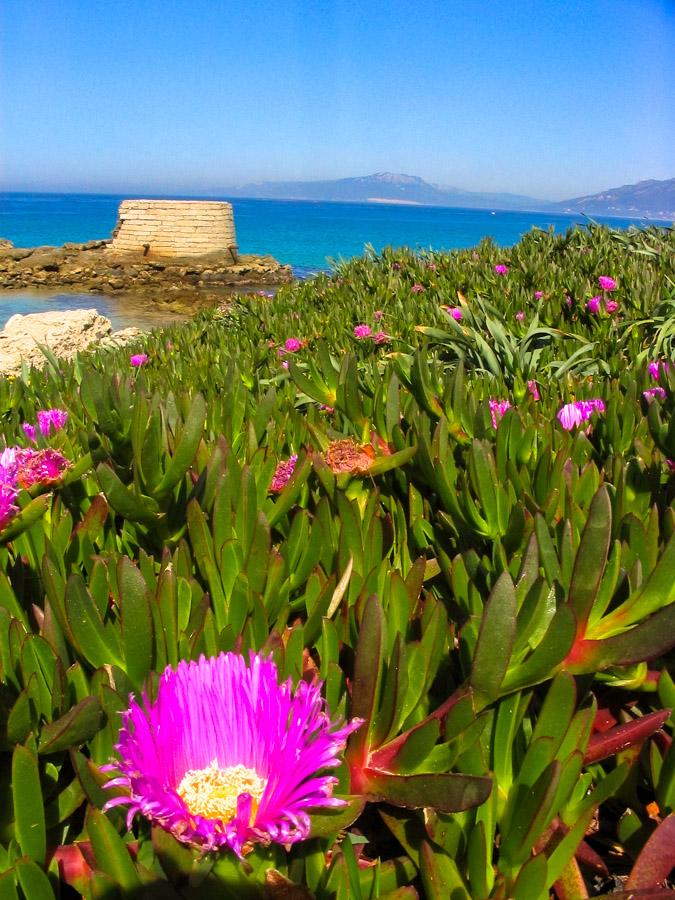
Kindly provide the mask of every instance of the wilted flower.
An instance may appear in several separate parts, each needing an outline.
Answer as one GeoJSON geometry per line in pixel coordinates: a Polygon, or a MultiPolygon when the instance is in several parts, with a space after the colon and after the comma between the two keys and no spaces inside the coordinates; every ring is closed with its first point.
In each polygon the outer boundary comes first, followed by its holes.
{"type": "Polygon", "coordinates": [[[535,401],[540,401],[540,396],[537,383],[535,380],[528,380],[527,384],[527,388],[529,393],[535,401]]]}
{"type": "Polygon", "coordinates": [[[37,417],[39,429],[41,433],[44,437],[48,437],[52,431],[56,432],[64,426],[68,419],[68,414],[67,410],[55,409],[42,410],[37,412],[37,417]]]}
{"type": "Polygon", "coordinates": [[[365,324],[360,324],[354,327],[354,334],[357,339],[365,339],[371,337],[372,331],[369,325],[365,324]]]}
{"type": "Polygon", "coordinates": [[[659,380],[661,371],[666,376],[670,370],[669,364],[665,361],[660,361],[653,361],[648,364],[648,371],[654,380],[659,380]]]}
{"type": "Polygon", "coordinates": [[[615,280],[609,276],[600,276],[598,279],[598,283],[600,287],[603,291],[610,292],[614,291],[616,289],[617,285],[615,280]]]}
{"type": "Polygon", "coordinates": [[[526,321],[525,320],[525,312],[522,310],[518,310],[515,315],[515,319],[520,322],[526,321]]]}
{"type": "Polygon", "coordinates": [[[492,426],[496,429],[499,421],[510,407],[511,409],[511,404],[509,400],[498,400],[491,398],[489,400],[489,406],[492,424],[492,426]]]}
{"type": "Polygon", "coordinates": [[[508,274],[509,269],[507,265],[502,264],[498,264],[494,266],[494,272],[499,275],[504,275],[508,274]]]}
{"type": "Polygon", "coordinates": [[[563,428],[569,431],[583,422],[588,420],[594,412],[604,413],[605,409],[605,403],[600,399],[593,399],[586,401],[576,401],[565,405],[557,412],[557,417],[563,428]]]}
{"type": "Polygon", "coordinates": [[[610,299],[606,299],[605,302],[605,308],[607,313],[611,314],[615,313],[619,309],[619,305],[618,301],[610,299]]]}
{"type": "Polygon", "coordinates": [[[37,484],[44,483],[49,483],[59,480],[70,466],[70,462],[59,452],[50,448],[41,450],[25,449],[16,450],[16,471],[15,476],[16,484],[24,489],[28,489],[37,484]]]}
{"type": "Polygon", "coordinates": [[[297,338],[293,337],[287,339],[284,344],[284,348],[286,352],[292,353],[296,352],[301,349],[303,345],[302,341],[297,338]]]}
{"type": "Polygon", "coordinates": [[[279,462],[274,473],[270,487],[271,493],[279,493],[286,485],[294,472],[297,460],[297,454],[292,454],[288,460],[279,462]]]}
{"type": "MultiPolygon", "coordinates": [[[[371,444],[358,445],[351,437],[331,442],[323,455],[323,459],[334,474],[350,473],[357,475],[363,475],[367,473],[377,456],[375,449],[371,444]]],[[[383,445],[382,449],[385,454],[389,454],[389,448],[383,445]]]]}
{"type": "Polygon", "coordinates": [[[590,313],[595,314],[599,314],[600,308],[601,298],[598,296],[594,296],[588,300],[586,305],[590,313]]]}
{"type": "Polygon", "coordinates": [[[379,331],[374,334],[373,338],[375,343],[379,345],[383,344],[390,343],[391,338],[385,331],[379,331]]]}
{"type": "Polygon", "coordinates": [[[231,652],[207,659],[179,663],[175,670],[168,666],[160,678],[156,701],[152,704],[144,694],[142,705],[133,698],[124,714],[116,748],[121,762],[105,768],[118,774],[106,786],[127,788],[128,795],[112,798],[105,807],[128,805],[128,821],[138,812],[182,842],[209,851],[227,847],[242,857],[257,843],[289,845],[308,838],[310,830],[309,808],[342,806],[345,802],[331,795],[337,779],[324,771],[338,766],[348,736],[363,723],[356,719],[347,724],[331,720],[320,690],[322,684],[300,681],[293,692],[291,678],[280,684],[275,663],[251,652],[248,663],[241,655],[231,652]]]}
{"type": "Polygon", "coordinates": [[[424,287],[422,284],[418,283],[414,283],[412,287],[411,288],[411,292],[416,294],[424,291],[424,287]]]}
{"type": "Polygon", "coordinates": [[[647,401],[651,401],[653,398],[657,397],[664,400],[667,395],[664,387],[657,386],[646,390],[642,392],[644,397],[647,401]]]}
{"type": "Polygon", "coordinates": [[[138,368],[146,364],[149,358],[147,354],[142,353],[140,354],[135,354],[130,356],[130,362],[132,366],[138,368]]]}

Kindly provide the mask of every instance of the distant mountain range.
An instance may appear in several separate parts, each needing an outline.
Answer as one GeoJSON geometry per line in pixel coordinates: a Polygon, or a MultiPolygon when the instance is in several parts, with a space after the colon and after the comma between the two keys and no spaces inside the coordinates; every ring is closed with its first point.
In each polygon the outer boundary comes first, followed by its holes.
{"type": "Polygon", "coordinates": [[[675,179],[664,181],[652,180],[609,190],[599,194],[557,202],[551,202],[519,194],[474,192],[431,184],[416,176],[388,173],[376,173],[372,175],[321,181],[289,181],[250,183],[236,188],[230,188],[225,192],[228,196],[267,199],[389,203],[485,209],[520,210],[597,214],[613,216],[643,216],[652,218],[675,219],[675,179]]]}

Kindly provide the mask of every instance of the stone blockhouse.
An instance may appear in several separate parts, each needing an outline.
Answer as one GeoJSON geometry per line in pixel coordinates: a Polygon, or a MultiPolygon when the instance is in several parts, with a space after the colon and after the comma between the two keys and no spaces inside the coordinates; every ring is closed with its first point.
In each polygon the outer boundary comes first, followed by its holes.
{"type": "Polygon", "coordinates": [[[230,203],[217,201],[129,200],[125,200],[120,204],[117,223],[109,250],[118,253],[139,253],[148,258],[193,257],[216,253],[231,257],[232,264],[237,262],[237,250],[232,207],[230,203]]]}

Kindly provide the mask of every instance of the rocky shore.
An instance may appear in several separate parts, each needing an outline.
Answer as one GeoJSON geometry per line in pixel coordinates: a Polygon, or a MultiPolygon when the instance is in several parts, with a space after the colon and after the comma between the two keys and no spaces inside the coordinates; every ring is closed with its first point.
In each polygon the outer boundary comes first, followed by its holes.
{"type": "Polygon", "coordinates": [[[235,264],[228,252],[218,252],[190,258],[173,257],[165,259],[147,258],[140,253],[119,253],[111,249],[111,241],[90,241],[82,244],[67,243],[60,247],[14,248],[8,241],[0,241],[0,289],[53,288],[106,294],[139,292],[151,299],[182,303],[186,305],[218,301],[241,288],[248,289],[282,285],[293,280],[291,267],[280,263],[271,256],[239,255],[235,264]]]}

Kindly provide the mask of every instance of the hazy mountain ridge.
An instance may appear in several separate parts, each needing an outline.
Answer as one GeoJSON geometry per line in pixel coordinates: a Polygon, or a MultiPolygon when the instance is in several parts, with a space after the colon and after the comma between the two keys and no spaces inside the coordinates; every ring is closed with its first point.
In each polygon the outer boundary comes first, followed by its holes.
{"type": "Polygon", "coordinates": [[[228,196],[270,199],[356,202],[384,202],[484,209],[521,210],[565,212],[670,219],[675,218],[675,178],[663,181],[650,180],[607,190],[601,193],[554,202],[518,194],[477,192],[432,184],[417,176],[398,173],[381,172],[369,175],[331,180],[307,181],[286,181],[251,183],[227,190],[228,196]]]}

